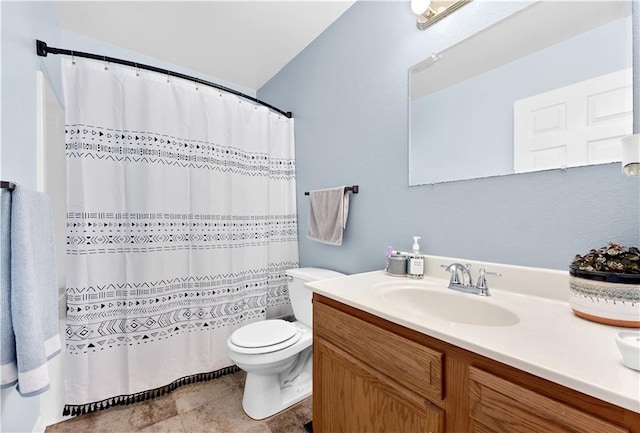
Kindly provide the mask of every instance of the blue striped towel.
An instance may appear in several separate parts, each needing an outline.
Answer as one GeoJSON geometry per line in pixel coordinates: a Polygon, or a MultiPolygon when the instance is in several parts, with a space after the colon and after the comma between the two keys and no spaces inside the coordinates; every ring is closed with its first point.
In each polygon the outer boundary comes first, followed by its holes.
{"type": "Polygon", "coordinates": [[[2,197],[2,291],[1,295],[2,307],[1,362],[0,366],[1,380],[0,385],[4,388],[17,383],[17,388],[21,395],[28,396],[38,395],[49,388],[47,361],[61,352],[58,317],[57,283],[55,261],[55,248],[52,209],[49,197],[45,194],[16,187],[10,197],[10,233],[7,234],[5,216],[8,200],[2,197]],[[8,316],[11,321],[10,325],[5,331],[4,326],[8,316]],[[10,267],[6,262],[6,255],[10,256],[10,267]]]}

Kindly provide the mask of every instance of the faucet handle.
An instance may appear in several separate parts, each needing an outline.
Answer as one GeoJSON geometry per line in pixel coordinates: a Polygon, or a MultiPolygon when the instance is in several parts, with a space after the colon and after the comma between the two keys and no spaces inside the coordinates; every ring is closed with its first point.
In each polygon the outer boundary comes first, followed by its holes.
{"type": "Polygon", "coordinates": [[[488,294],[488,290],[489,288],[487,284],[486,275],[499,276],[497,277],[502,276],[502,274],[497,272],[488,271],[484,268],[480,268],[479,271],[479,275],[476,286],[479,290],[480,289],[488,294]]]}

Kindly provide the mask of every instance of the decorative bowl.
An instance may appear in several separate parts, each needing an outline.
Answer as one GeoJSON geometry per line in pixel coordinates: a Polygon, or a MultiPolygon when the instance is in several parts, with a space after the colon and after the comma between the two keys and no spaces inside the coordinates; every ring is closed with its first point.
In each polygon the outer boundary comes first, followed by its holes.
{"type": "Polygon", "coordinates": [[[585,319],[609,325],[636,328],[640,328],[640,274],[628,274],[578,270],[570,266],[570,291],[569,302],[572,309],[576,315],[585,319]]]}

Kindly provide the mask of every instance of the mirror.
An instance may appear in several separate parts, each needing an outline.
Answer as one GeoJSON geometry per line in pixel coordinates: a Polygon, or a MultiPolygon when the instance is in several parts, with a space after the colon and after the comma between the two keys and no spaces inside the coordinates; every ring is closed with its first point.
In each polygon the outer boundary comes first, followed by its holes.
{"type": "Polygon", "coordinates": [[[532,171],[620,161],[620,137],[632,133],[632,89],[631,6],[629,1],[594,1],[574,2],[540,1],[414,66],[409,69],[409,186],[504,175],[532,171]]]}

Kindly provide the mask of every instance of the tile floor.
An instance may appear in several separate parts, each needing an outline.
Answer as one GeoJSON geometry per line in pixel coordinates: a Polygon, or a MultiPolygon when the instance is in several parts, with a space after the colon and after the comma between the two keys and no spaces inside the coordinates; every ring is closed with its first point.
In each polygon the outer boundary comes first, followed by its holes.
{"type": "Polygon", "coordinates": [[[311,420],[311,397],[288,409],[267,419],[256,421],[244,414],[241,405],[243,387],[246,373],[241,371],[214,380],[184,386],[164,396],[151,400],[127,406],[120,406],[70,419],[46,428],[45,433],[69,433],[73,432],[102,433],[156,432],[162,433],[306,433],[303,425],[311,420]]]}

